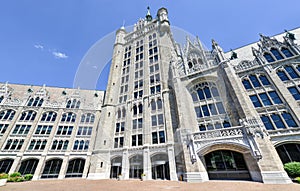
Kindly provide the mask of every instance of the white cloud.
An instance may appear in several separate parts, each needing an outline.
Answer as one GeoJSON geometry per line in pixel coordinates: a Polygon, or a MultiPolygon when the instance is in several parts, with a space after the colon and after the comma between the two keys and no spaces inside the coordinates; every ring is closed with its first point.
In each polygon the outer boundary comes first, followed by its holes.
{"type": "Polygon", "coordinates": [[[55,58],[61,59],[65,59],[69,57],[64,53],[58,52],[57,51],[53,51],[52,54],[53,54],[55,58]]]}
{"type": "Polygon", "coordinates": [[[40,44],[35,44],[34,46],[35,48],[43,50],[44,48],[44,46],[40,44]]]}

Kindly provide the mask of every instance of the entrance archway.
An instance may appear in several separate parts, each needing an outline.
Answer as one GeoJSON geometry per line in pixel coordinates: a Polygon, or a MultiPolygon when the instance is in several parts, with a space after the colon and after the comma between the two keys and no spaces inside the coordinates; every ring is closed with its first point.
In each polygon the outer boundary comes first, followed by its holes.
{"type": "Polygon", "coordinates": [[[283,164],[290,162],[300,162],[300,144],[290,143],[286,144],[284,144],[276,147],[277,152],[283,164]]]}
{"type": "Polygon", "coordinates": [[[166,154],[157,154],[151,157],[152,171],[152,179],[155,179],[170,180],[170,175],[168,155],[166,154]]]}
{"type": "Polygon", "coordinates": [[[143,156],[141,155],[136,155],[134,156],[129,159],[130,165],[129,174],[129,178],[133,178],[137,179],[141,178],[141,174],[143,173],[143,156]]]}
{"type": "Polygon", "coordinates": [[[204,155],[207,171],[210,179],[221,179],[240,180],[251,180],[251,178],[248,170],[242,153],[237,152],[229,150],[217,150],[204,155]]]}
{"type": "Polygon", "coordinates": [[[119,176],[122,172],[122,157],[115,157],[117,158],[113,158],[111,161],[111,167],[110,178],[118,178],[118,174],[119,176]]]}

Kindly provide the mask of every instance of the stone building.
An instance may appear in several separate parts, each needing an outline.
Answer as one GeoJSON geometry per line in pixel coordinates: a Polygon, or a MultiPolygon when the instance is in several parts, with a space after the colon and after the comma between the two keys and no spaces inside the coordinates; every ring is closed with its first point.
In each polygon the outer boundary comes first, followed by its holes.
{"type": "Polygon", "coordinates": [[[92,151],[99,120],[104,92],[102,91],[61,88],[41,86],[19,85],[15,84],[1,83],[0,88],[0,171],[10,173],[18,171],[23,174],[34,174],[33,179],[79,177],[87,177],[92,151]]]}
{"type": "Polygon", "coordinates": [[[217,179],[249,180],[282,184],[292,182],[283,169],[283,164],[292,161],[300,161],[300,115],[299,111],[300,89],[300,49],[299,45],[300,27],[272,37],[261,35],[259,41],[225,53],[213,39],[211,50],[206,49],[199,39],[191,40],[187,39],[185,46],[178,44],[173,36],[168,17],[167,9],[162,8],[157,11],[156,17],[152,17],[149,10],[145,18],[138,21],[131,32],[122,27],[117,31],[106,93],[100,91],[3,84],[0,94],[1,102],[0,119],[1,123],[1,137],[0,170],[28,172],[35,174],[34,179],[49,178],[86,177],[90,179],[107,179],[111,178],[130,179],[138,179],[142,177],[147,180],[154,179],[181,180],[192,182],[200,182],[217,179]]]}

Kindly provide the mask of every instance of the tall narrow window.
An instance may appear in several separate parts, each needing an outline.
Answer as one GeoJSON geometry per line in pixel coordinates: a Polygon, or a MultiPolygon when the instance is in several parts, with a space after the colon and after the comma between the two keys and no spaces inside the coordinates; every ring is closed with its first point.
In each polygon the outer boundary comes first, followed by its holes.
{"type": "Polygon", "coordinates": [[[277,60],[279,60],[283,59],[283,57],[277,49],[273,48],[269,51],[271,51],[274,56],[275,56],[277,60]]]}
{"type": "Polygon", "coordinates": [[[271,54],[267,53],[264,54],[265,59],[269,62],[274,62],[275,61],[273,57],[272,58],[271,54]]]}
{"type": "Polygon", "coordinates": [[[282,48],[281,49],[282,53],[288,58],[293,56],[293,55],[290,50],[284,47],[282,48]]]}

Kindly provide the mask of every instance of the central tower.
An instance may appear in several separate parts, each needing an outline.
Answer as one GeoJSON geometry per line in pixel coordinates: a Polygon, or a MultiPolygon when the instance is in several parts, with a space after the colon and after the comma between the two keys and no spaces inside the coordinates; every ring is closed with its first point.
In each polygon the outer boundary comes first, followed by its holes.
{"type": "Polygon", "coordinates": [[[116,32],[116,37],[112,61],[105,99],[102,110],[102,114],[91,163],[89,178],[94,179],[102,179],[115,178],[119,177],[123,179],[136,178],[141,178],[142,173],[148,179],[162,179],[177,180],[174,147],[174,135],[173,131],[178,123],[176,121],[176,111],[174,108],[175,101],[169,83],[172,78],[171,60],[177,59],[176,46],[171,35],[167,9],[163,8],[159,9],[155,18],[152,18],[149,7],[148,12],[145,19],[140,19],[134,26],[133,31],[129,32],[123,27],[116,32]]]}

